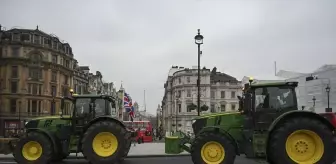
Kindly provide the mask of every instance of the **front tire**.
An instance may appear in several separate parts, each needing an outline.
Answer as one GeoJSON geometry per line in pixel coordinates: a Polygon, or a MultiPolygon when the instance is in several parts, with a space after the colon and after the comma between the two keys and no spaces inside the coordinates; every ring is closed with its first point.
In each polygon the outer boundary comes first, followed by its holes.
{"type": "Polygon", "coordinates": [[[276,129],[271,135],[270,141],[269,154],[270,160],[275,164],[309,163],[325,164],[334,162],[333,151],[334,150],[332,140],[333,142],[333,135],[331,130],[325,125],[317,119],[304,117],[301,117],[288,120],[281,126],[276,129]]]}
{"type": "Polygon", "coordinates": [[[53,154],[53,146],[51,140],[43,134],[36,132],[31,132],[26,135],[25,135],[19,140],[13,153],[14,158],[17,163],[22,164],[47,164],[51,161],[53,154]]]}
{"type": "Polygon", "coordinates": [[[224,135],[217,133],[218,134],[212,132],[208,133],[202,133],[197,136],[191,146],[191,154],[192,160],[194,164],[205,164],[203,163],[212,164],[233,164],[235,160],[236,153],[234,145],[233,145],[231,140],[224,135]]]}
{"type": "Polygon", "coordinates": [[[82,151],[85,158],[93,164],[106,164],[117,163],[121,159],[124,152],[126,148],[126,142],[128,139],[126,134],[126,130],[122,126],[115,122],[109,121],[101,121],[90,126],[86,131],[82,140],[82,151]]]}

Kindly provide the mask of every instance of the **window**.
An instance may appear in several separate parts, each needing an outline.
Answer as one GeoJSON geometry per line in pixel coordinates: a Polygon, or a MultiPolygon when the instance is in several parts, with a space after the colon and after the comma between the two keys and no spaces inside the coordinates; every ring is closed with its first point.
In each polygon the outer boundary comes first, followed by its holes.
{"type": "Polygon", "coordinates": [[[191,97],[191,90],[187,90],[187,97],[191,97]]]}
{"type": "Polygon", "coordinates": [[[187,77],[187,82],[190,83],[190,77],[187,77]]]}
{"type": "Polygon", "coordinates": [[[178,78],[178,83],[181,84],[181,78],[178,78]]]}
{"type": "Polygon", "coordinates": [[[16,112],[17,104],[16,103],[16,99],[11,99],[10,102],[10,112],[13,114],[17,113],[16,112]]]}
{"type": "Polygon", "coordinates": [[[187,112],[191,112],[191,110],[192,109],[188,108],[188,106],[192,104],[187,104],[187,108],[187,112]]]}
{"type": "Polygon", "coordinates": [[[27,103],[27,110],[29,114],[31,111],[31,100],[28,100],[27,103]]]}
{"type": "Polygon", "coordinates": [[[180,98],[182,96],[182,92],[180,91],[178,91],[177,97],[180,98]]]}
{"type": "Polygon", "coordinates": [[[12,56],[15,57],[19,57],[20,55],[20,48],[18,47],[12,47],[12,56]]]}
{"type": "Polygon", "coordinates": [[[235,104],[231,104],[231,110],[236,110],[236,105],[235,104]]]}
{"type": "Polygon", "coordinates": [[[52,63],[57,64],[57,55],[52,55],[52,63]]]}
{"type": "Polygon", "coordinates": [[[40,44],[40,36],[38,35],[34,35],[34,43],[36,44],[40,44]]]}
{"type": "Polygon", "coordinates": [[[68,95],[68,88],[66,87],[62,87],[62,96],[67,97],[68,95]]]}
{"type": "Polygon", "coordinates": [[[3,49],[4,48],[0,47],[0,58],[3,57],[3,49]]]}
{"type": "Polygon", "coordinates": [[[11,83],[11,93],[17,93],[18,91],[18,82],[14,81],[12,82],[11,83]]]}
{"type": "Polygon", "coordinates": [[[52,77],[51,81],[53,82],[57,82],[57,72],[56,71],[52,71],[52,77]]]}
{"type": "Polygon", "coordinates": [[[68,76],[66,75],[64,75],[64,84],[66,84],[67,86],[68,82],[68,76]]]}
{"type": "Polygon", "coordinates": [[[211,113],[215,113],[215,105],[213,104],[212,103],[210,109],[211,113]]]}
{"type": "Polygon", "coordinates": [[[37,80],[42,79],[42,69],[38,68],[29,68],[29,77],[33,80],[37,80]]]}
{"type": "Polygon", "coordinates": [[[70,68],[70,64],[69,60],[65,60],[65,67],[70,68]]]}
{"type": "Polygon", "coordinates": [[[295,92],[293,88],[288,86],[286,87],[271,87],[257,88],[255,91],[255,106],[257,110],[262,108],[279,109],[294,107],[298,106],[297,105],[295,97],[295,92]]]}
{"type": "Polygon", "coordinates": [[[43,85],[41,84],[37,85],[39,86],[38,89],[38,94],[41,95],[42,95],[42,91],[43,85]]]}
{"type": "Polygon", "coordinates": [[[215,92],[213,91],[211,91],[211,98],[215,98],[215,92]]]}
{"type": "Polygon", "coordinates": [[[225,98],[225,91],[221,91],[221,98],[225,98]]]}
{"type": "Polygon", "coordinates": [[[55,110],[55,101],[50,101],[51,107],[51,113],[50,111],[51,115],[55,115],[56,111],[55,110]]]}
{"type": "Polygon", "coordinates": [[[226,107],[223,103],[220,108],[221,108],[221,111],[226,111],[226,107]]]}
{"type": "Polygon", "coordinates": [[[49,45],[49,47],[51,43],[49,38],[44,38],[44,45],[49,45]]]}
{"type": "Polygon", "coordinates": [[[14,78],[18,78],[18,66],[12,66],[11,73],[11,77],[14,78]]]}
{"type": "Polygon", "coordinates": [[[181,113],[181,108],[182,110],[181,105],[181,104],[178,104],[178,112],[181,113]]]}
{"type": "Polygon", "coordinates": [[[42,101],[38,101],[38,113],[42,113],[42,109],[41,111],[42,107],[42,101]]]}
{"type": "Polygon", "coordinates": [[[51,96],[55,96],[54,97],[56,96],[56,92],[57,90],[56,86],[51,86],[51,96]]]}
{"type": "Polygon", "coordinates": [[[30,34],[22,34],[21,37],[21,41],[28,41],[29,43],[30,39],[30,34]]]}
{"type": "Polygon", "coordinates": [[[31,84],[32,86],[32,93],[33,95],[37,95],[38,91],[38,87],[37,89],[38,85],[36,84],[31,84]]]}
{"type": "Polygon", "coordinates": [[[235,98],[236,96],[236,95],[235,91],[232,91],[231,94],[231,98],[235,98]]]}
{"type": "Polygon", "coordinates": [[[20,41],[21,37],[20,33],[13,33],[13,41],[20,41]]]}
{"type": "Polygon", "coordinates": [[[57,49],[57,42],[55,41],[53,41],[52,46],[53,49],[57,49]]]}
{"type": "Polygon", "coordinates": [[[38,113],[37,112],[38,106],[37,100],[32,100],[32,109],[31,107],[32,111],[30,111],[34,114],[38,113]]]}

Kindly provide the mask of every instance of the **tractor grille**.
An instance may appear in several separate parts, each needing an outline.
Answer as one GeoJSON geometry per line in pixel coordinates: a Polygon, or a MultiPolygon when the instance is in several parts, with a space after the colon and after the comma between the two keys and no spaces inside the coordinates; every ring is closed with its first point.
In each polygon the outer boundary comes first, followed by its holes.
{"type": "Polygon", "coordinates": [[[199,133],[202,128],[206,125],[206,120],[208,119],[204,118],[202,119],[197,119],[192,125],[193,130],[195,135],[199,133]]]}

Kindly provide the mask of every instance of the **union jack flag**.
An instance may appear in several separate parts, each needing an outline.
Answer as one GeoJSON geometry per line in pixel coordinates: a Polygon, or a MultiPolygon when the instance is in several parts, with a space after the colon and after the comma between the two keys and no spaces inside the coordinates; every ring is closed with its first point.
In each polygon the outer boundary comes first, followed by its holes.
{"type": "Polygon", "coordinates": [[[132,104],[132,100],[130,96],[126,93],[124,93],[124,107],[126,111],[127,112],[128,112],[132,122],[133,122],[134,114],[134,108],[132,104]]]}

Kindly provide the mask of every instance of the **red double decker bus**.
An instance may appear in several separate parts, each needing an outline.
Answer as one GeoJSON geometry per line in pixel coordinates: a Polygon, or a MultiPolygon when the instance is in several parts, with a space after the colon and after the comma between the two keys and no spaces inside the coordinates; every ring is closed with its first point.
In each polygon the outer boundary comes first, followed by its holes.
{"type": "Polygon", "coordinates": [[[132,121],[134,122],[128,121],[124,121],[124,125],[125,124],[127,128],[134,130],[138,132],[138,134],[136,138],[136,140],[139,144],[142,143],[149,142],[153,142],[153,128],[151,123],[149,122],[151,121],[132,121]]]}

